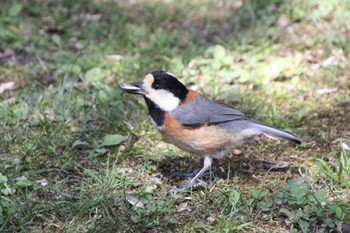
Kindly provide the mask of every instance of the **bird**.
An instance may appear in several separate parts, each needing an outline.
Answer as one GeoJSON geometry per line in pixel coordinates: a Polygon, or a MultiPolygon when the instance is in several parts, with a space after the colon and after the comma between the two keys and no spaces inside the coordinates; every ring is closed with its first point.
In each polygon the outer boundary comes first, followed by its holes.
{"type": "Polygon", "coordinates": [[[213,159],[222,159],[229,155],[232,150],[242,145],[253,138],[260,135],[264,135],[275,138],[281,138],[296,144],[301,144],[302,139],[292,133],[259,122],[247,116],[240,111],[227,105],[222,104],[214,101],[196,91],[189,89],[172,74],[162,70],[158,70],[147,74],[141,82],[130,82],[122,84],[121,88],[128,93],[135,94],[143,96],[147,106],[151,121],[156,128],[163,136],[165,140],[181,149],[204,159],[203,166],[194,176],[187,185],[181,188],[169,190],[174,194],[198,186],[197,180],[207,171],[211,168],[213,159]]]}

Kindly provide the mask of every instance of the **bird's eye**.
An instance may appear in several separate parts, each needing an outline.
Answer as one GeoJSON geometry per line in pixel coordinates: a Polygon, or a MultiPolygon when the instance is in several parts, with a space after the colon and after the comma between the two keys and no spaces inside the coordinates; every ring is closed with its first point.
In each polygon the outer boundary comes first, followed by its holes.
{"type": "Polygon", "coordinates": [[[153,85],[152,85],[154,89],[159,89],[160,86],[159,83],[153,83],[153,85]]]}

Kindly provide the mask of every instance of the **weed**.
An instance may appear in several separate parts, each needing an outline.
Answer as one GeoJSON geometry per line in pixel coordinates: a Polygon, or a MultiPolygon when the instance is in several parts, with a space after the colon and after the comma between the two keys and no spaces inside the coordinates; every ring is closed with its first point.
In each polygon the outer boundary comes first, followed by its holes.
{"type": "Polygon", "coordinates": [[[317,162],[319,168],[321,172],[322,172],[330,187],[336,186],[345,188],[349,188],[350,186],[350,148],[344,143],[342,143],[341,148],[342,146],[342,151],[340,152],[340,156],[333,161],[329,161],[328,163],[322,159],[318,159],[317,162]]]}
{"type": "Polygon", "coordinates": [[[344,218],[345,209],[340,206],[334,205],[328,200],[326,191],[321,189],[313,191],[309,183],[306,178],[302,177],[295,180],[289,180],[285,188],[278,185],[278,191],[273,198],[266,197],[268,193],[254,189],[250,192],[253,199],[252,203],[256,202],[256,206],[263,212],[268,212],[275,211],[276,217],[280,217],[280,222],[284,223],[291,230],[297,228],[304,232],[308,232],[312,229],[316,229],[320,232],[326,232],[335,228],[337,223],[343,222],[344,218]]]}

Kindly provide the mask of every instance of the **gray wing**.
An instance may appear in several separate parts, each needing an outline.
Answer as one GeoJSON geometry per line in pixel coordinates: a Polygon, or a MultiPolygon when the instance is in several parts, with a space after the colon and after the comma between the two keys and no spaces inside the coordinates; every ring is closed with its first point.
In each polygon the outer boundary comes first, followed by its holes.
{"type": "Polygon", "coordinates": [[[244,120],[248,120],[250,119],[241,112],[237,110],[210,100],[202,95],[196,97],[190,102],[185,105],[181,106],[175,110],[171,112],[174,117],[183,125],[190,128],[198,127],[202,125],[206,125],[221,124],[227,122],[237,121],[244,120]]]}
{"type": "Polygon", "coordinates": [[[242,132],[246,138],[263,133],[275,137],[285,139],[297,144],[301,144],[302,139],[289,132],[260,123],[246,116],[241,112],[237,110],[210,100],[203,96],[197,96],[190,102],[182,106],[171,112],[175,119],[188,128],[195,128],[204,125],[219,125],[233,134],[242,132]]]}

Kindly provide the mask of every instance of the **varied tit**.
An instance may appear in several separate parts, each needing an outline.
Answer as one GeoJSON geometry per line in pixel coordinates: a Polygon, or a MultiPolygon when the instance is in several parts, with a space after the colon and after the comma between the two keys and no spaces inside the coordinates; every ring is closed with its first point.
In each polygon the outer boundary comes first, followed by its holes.
{"type": "Polygon", "coordinates": [[[300,138],[289,132],[260,123],[248,117],[241,112],[233,108],[213,101],[195,91],[189,89],[179,81],[170,73],[163,71],[154,71],[146,76],[142,82],[131,82],[121,85],[122,89],[131,94],[138,94],[143,96],[148,107],[149,113],[153,123],[166,140],[185,151],[192,153],[204,159],[204,163],[203,167],[184,188],[171,191],[174,193],[180,192],[197,185],[196,180],[211,167],[212,159],[221,159],[228,155],[233,148],[237,148],[245,142],[254,137],[263,134],[277,138],[281,138],[297,144],[303,142],[300,138]]]}

